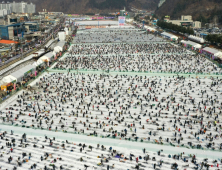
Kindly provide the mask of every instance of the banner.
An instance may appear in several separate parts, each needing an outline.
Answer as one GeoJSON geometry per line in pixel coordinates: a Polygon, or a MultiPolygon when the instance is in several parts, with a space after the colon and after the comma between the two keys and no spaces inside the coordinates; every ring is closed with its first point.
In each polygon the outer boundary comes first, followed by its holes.
{"type": "Polygon", "coordinates": [[[104,17],[97,17],[98,21],[100,19],[104,19],[104,17]]]}
{"type": "Polygon", "coordinates": [[[121,16],[118,16],[118,22],[119,26],[124,26],[125,24],[125,17],[121,16]]]}

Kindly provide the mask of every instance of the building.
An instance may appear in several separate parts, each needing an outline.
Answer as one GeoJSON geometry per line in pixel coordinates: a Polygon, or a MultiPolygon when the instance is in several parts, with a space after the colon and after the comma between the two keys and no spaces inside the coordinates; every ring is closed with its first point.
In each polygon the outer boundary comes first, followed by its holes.
{"type": "Polygon", "coordinates": [[[193,21],[192,18],[192,16],[190,15],[182,15],[181,18],[181,20],[170,20],[169,17],[164,19],[164,21],[169,22],[176,25],[187,27],[197,28],[201,28],[201,22],[197,21],[193,21]]]}
{"type": "Polygon", "coordinates": [[[0,12],[0,17],[6,16],[10,14],[12,12],[9,10],[5,9],[1,9],[0,12]]]}
{"type": "Polygon", "coordinates": [[[36,8],[35,4],[31,3],[29,4],[27,4],[27,12],[25,13],[35,13],[36,12],[36,8]]]}
{"type": "Polygon", "coordinates": [[[196,28],[201,28],[201,22],[197,21],[194,21],[193,24],[193,26],[191,27],[196,28]]]}
{"type": "Polygon", "coordinates": [[[39,23],[37,22],[32,22],[28,21],[30,22],[24,22],[25,28],[28,33],[30,31],[35,32],[39,30],[39,23]]]}
{"type": "Polygon", "coordinates": [[[6,4],[3,0],[1,4],[0,2],[0,10],[6,9],[7,10],[12,11],[12,7],[11,3],[7,2],[6,4]]]}
{"type": "Polygon", "coordinates": [[[0,17],[1,17],[5,16],[11,13],[12,9],[11,3],[7,2],[6,4],[3,0],[1,4],[0,2],[0,17]]]}
{"type": "Polygon", "coordinates": [[[9,26],[10,24],[14,24],[18,22],[18,20],[17,16],[13,15],[8,15],[7,17],[9,26]]]}
{"type": "Polygon", "coordinates": [[[25,27],[24,23],[15,23],[17,24],[4,25],[0,25],[0,34],[2,39],[9,40],[15,40],[13,39],[17,38],[25,32],[25,27]]]}
{"type": "Polygon", "coordinates": [[[0,10],[5,9],[9,11],[10,14],[11,12],[18,13],[34,13],[36,12],[36,8],[35,4],[31,3],[29,4],[25,2],[21,1],[22,2],[17,2],[13,1],[12,3],[8,2],[6,4],[3,0],[1,4],[0,2],[0,10]]]}

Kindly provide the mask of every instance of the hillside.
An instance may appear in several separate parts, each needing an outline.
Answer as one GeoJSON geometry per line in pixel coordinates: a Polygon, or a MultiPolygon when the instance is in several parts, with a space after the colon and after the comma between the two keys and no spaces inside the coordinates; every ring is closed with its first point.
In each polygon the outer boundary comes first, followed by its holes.
{"type": "Polygon", "coordinates": [[[192,15],[194,19],[198,19],[202,20],[209,19],[207,22],[211,20],[216,15],[217,15],[219,20],[222,22],[222,0],[167,0],[162,4],[163,5],[156,10],[156,15],[160,17],[162,17],[168,15],[172,18],[170,19],[176,19],[180,18],[181,15],[192,15]]]}
{"type": "MultiPolygon", "coordinates": [[[[125,6],[128,10],[130,6],[133,6],[140,9],[154,10],[156,9],[159,2],[159,0],[22,0],[26,2],[31,2],[35,4],[36,4],[36,8],[37,12],[43,10],[41,9],[46,9],[49,11],[60,11],[66,13],[77,13],[81,14],[86,13],[99,13],[99,12],[103,13],[114,12],[124,8],[125,6]]],[[[15,1],[20,2],[20,0],[12,0],[10,1],[15,1]]]]}

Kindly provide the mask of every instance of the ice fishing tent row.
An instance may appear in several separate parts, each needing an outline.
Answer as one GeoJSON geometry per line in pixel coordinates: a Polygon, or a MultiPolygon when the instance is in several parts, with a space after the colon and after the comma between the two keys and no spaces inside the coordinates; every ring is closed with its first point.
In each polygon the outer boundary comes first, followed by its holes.
{"type": "Polygon", "coordinates": [[[55,45],[54,50],[55,53],[63,51],[63,48],[66,42],[64,41],[60,41],[55,45]]]}
{"type": "Polygon", "coordinates": [[[199,44],[194,42],[190,41],[181,40],[181,45],[182,43],[184,47],[191,48],[193,50],[199,49],[202,48],[202,45],[199,44]]]}
{"type": "Polygon", "coordinates": [[[191,35],[187,37],[189,38],[188,39],[201,43],[204,43],[205,42],[204,39],[196,36],[191,35]]]}
{"type": "Polygon", "coordinates": [[[15,81],[17,82],[22,80],[22,78],[29,74],[34,72],[36,68],[36,67],[32,65],[28,65],[14,72],[7,76],[2,79],[2,83],[9,83],[15,81]]]}
{"type": "Polygon", "coordinates": [[[222,52],[216,49],[208,47],[206,47],[202,49],[201,52],[202,53],[212,58],[213,59],[219,58],[222,59],[222,52]]]}
{"type": "Polygon", "coordinates": [[[162,36],[168,39],[173,40],[177,40],[178,38],[178,37],[172,34],[166,32],[162,32],[164,33],[161,33],[161,37],[162,36]]]}

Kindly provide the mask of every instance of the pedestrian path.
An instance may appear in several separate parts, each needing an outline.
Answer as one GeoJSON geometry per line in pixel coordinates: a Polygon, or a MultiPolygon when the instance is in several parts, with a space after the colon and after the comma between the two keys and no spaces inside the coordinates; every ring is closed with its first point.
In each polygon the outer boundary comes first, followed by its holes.
{"type": "Polygon", "coordinates": [[[55,137],[56,139],[65,140],[82,143],[98,144],[108,146],[113,146],[113,147],[117,146],[121,148],[143,150],[141,149],[146,148],[148,152],[149,151],[156,152],[162,149],[166,154],[177,154],[183,152],[187,153],[186,154],[186,155],[191,154],[191,155],[195,154],[196,156],[197,157],[202,158],[206,158],[207,157],[211,159],[220,159],[221,157],[221,152],[219,151],[210,151],[194,149],[190,149],[177,147],[174,150],[174,147],[170,146],[153,144],[149,143],[134,142],[122,140],[111,139],[92,137],[94,136],[88,136],[76,134],[72,134],[59,132],[48,131],[44,130],[40,131],[39,129],[34,129],[17,127],[5,125],[1,125],[0,131],[12,131],[17,134],[24,134],[24,131],[27,135],[34,136],[42,136],[43,134],[51,138],[55,137]]]}
{"type": "Polygon", "coordinates": [[[120,75],[141,76],[159,76],[163,77],[174,76],[174,77],[181,76],[185,77],[202,78],[222,78],[222,75],[210,74],[197,74],[189,73],[191,74],[175,73],[170,73],[152,72],[147,73],[143,72],[126,72],[112,71],[106,72],[108,71],[94,70],[70,70],[70,72],[67,68],[67,70],[60,70],[49,68],[48,71],[52,73],[68,73],[68,72],[72,73],[76,73],[93,74],[97,74],[114,75],[120,75]]]}

